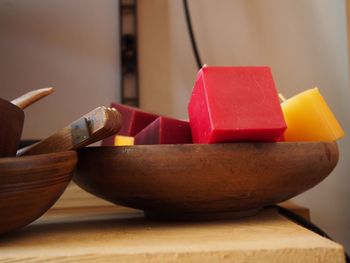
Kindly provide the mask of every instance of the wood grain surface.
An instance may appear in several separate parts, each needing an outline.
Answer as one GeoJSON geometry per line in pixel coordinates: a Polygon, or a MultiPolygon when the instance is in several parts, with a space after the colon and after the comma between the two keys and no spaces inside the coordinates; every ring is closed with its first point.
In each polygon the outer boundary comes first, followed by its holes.
{"type": "Polygon", "coordinates": [[[336,143],[233,143],[229,144],[156,145],[108,147],[89,147],[79,151],[79,161],[74,179],[76,183],[89,192],[114,203],[145,210],[149,216],[173,220],[190,219],[205,220],[219,218],[228,218],[252,215],[265,206],[281,202],[297,195],[316,185],[326,177],[334,168],[338,160],[338,149],[336,143]]]}
{"type": "Polygon", "coordinates": [[[72,151],[65,152],[24,157],[0,158],[0,234],[5,233],[23,227],[36,219],[49,209],[61,195],[70,181],[77,161],[76,153],[72,151]]]}
{"type": "Polygon", "coordinates": [[[0,262],[7,262],[145,262],[263,262],[306,262],[311,263],[330,262],[344,263],[343,248],[338,244],[323,238],[291,222],[272,209],[265,209],[258,215],[244,219],[203,222],[161,222],[144,218],[141,211],[114,205],[83,192],[72,184],[67,190],[59,201],[41,218],[25,228],[6,236],[0,237],[0,262]]]}

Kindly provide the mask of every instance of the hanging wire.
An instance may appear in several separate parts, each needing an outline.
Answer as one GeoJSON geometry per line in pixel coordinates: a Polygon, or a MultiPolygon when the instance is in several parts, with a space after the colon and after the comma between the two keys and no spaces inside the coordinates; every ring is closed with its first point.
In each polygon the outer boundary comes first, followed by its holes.
{"type": "MultiPolygon", "coordinates": [[[[287,209],[278,205],[277,205],[272,206],[276,208],[279,213],[305,228],[308,229],[321,236],[331,240],[334,241],[330,236],[317,226],[310,221],[287,209]]],[[[344,251],[345,257],[345,261],[346,263],[350,263],[350,259],[348,254],[347,254],[345,250],[344,251]]]]}
{"type": "Polygon", "coordinates": [[[190,14],[187,0],[183,0],[183,3],[186,21],[189,34],[191,42],[192,47],[197,65],[197,66],[199,70],[203,65],[200,56],[197,46],[192,26],[190,14]]]}

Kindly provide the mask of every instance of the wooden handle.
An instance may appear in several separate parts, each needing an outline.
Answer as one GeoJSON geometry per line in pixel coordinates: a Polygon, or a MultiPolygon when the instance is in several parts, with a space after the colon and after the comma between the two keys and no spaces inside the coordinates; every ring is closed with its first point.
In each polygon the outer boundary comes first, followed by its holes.
{"type": "Polygon", "coordinates": [[[38,89],[37,90],[31,91],[11,101],[11,103],[22,109],[22,110],[26,108],[37,101],[47,96],[53,92],[54,90],[54,88],[50,87],[46,88],[38,89]]]}
{"type": "Polygon", "coordinates": [[[17,152],[17,156],[39,154],[72,150],[76,150],[95,142],[99,141],[118,132],[121,126],[121,114],[115,109],[103,107],[99,107],[85,115],[49,137],[37,143],[22,149],[17,152]]]}

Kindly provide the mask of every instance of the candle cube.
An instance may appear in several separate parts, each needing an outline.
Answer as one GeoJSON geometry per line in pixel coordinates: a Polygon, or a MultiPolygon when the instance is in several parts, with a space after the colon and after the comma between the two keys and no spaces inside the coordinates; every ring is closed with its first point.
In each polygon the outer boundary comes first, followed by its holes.
{"type": "Polygon", "coordinates": [[[117,135],[116,135],[114,139],[114,146],[127,146],[134,145],[134,137],[129,136],[117,135]]]}
{"type": "Polygon", "coordinates": [[[260,141],[273,142],[278,140],[282,135],[286,127],[271,72],[270,67],[203,67],[198,73],[188,107],[191,130],[194,143],[212,143],[242,141],[260,141]]]}
{"type": "Polygon", "coordinates": [[[191,130],[188,122],[180,120],[164,117],[159,117],[135,136],[134,141],[135,145],[140,144],[183,144],[192,143],[191,130]]]}
{"type": "Polygon", "coordinates": [[[284,134],[285,141],[334,141],[344,136],[344,131],[333,114],[329,107],[317,88],[315,88],[303,92],[285,101],[281,104],[283,112],[287,125],[287,129],[284,134]]]}
{"type": "MultiPolygon", "coordinates": [[[[121,113],[122,117],[122,125],[120,131],[117,133],[120,135],[133,137],[149,124],[160,116],[155,114],[146,112],[138,108],[125,105],[116,103],[112,103],[110,107],[117,109],[121,113]]],[[[102,146],[111,146],[115,145],[115,135],[114,135],[107,138],[102,141],[102,146]]]]}

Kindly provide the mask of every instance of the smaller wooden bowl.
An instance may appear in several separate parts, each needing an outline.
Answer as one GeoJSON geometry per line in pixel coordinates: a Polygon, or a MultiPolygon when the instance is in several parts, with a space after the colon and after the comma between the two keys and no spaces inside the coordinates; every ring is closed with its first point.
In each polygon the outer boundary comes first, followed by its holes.
{"type": "Polygon", "coordinates": [[[10,102],[0,98],[0,157],[15,156],[17,149],[19,145],[23,127],[24,119],[24,114],[23,110],[18,107],[10,102]]]}
{"type": "Polygon", "coordinates": [[[95,147],[85,148],[79,151],[79,161],[74,179],[77,184],[90,193],[115,203],[144,210],[148,216],[169,219],[208,219],[242,217],[254,214],[263,207],[287,200],[307,190],[322,181],[333,169],[336,165],[338,160],[338,149],[336,143],[306,143],[236,143],[201,145],[197,144],[179,145],[156,145],[113,147],[95,147]]]}
{"type": "Polygon", "coordinates": [[[0,234],[5,233],[23,227],[38,218],[52,206],[61,195],[70,181],[77,161],[77,157],[76,152],[72,151],[62,152],[22,157],[4,158],[0,158],[0,234]]]}

